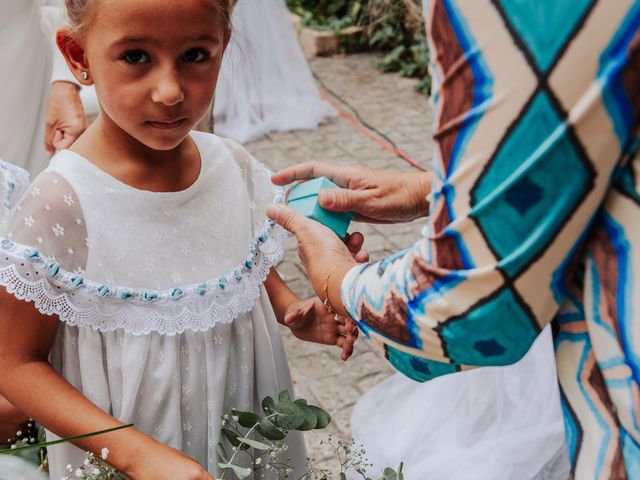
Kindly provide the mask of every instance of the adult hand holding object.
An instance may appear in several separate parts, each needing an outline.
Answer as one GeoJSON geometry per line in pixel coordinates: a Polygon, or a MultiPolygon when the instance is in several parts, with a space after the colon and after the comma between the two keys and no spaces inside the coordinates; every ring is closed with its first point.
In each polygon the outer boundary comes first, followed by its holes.
{"type": "Polygon", "coordinates": [[[267,210],[268,216],[296,236],[298,241],[298,252],[303,265],[309,276],[315,293],[341,316],[349,317],[340,298],[340,284],[347,271],[358,264],[357,260],[364,261],[369,259],[359,258],[354,252],[358,248],[353,248],[351,244],[361,242],[361,236],[352,235],[346,244],[330,229],[318,222],[307,218],[290,207],[275,204],[269,206],[267,210]]]}
{"type": "Polygon", "coordinates": [[[273,175],[272,180],[275,185],[286,185],[292,182],[325,176],[342,188],[320,192],[318,199],[320,206],[327,210],[345,212],[351,211],[356,213],[354,220],[369,223],[396,223],[409,222],[428,214],[429,204],[426,198],[431,189],[431,172],[401,173],[388,172],[357,165],[346,166],[316,161],[312,161],[289,167],[273,175]]]}
{"type": "Polygon", "coordinates": [[[68,148],[84,131],[88,125],[80,97],[78,85],[65,81],[57,81],[52,83],[51,92],[48,102],[45,126],[45,137],[44,141],[47,154],[51,157],[56,151],[68,148]]]}

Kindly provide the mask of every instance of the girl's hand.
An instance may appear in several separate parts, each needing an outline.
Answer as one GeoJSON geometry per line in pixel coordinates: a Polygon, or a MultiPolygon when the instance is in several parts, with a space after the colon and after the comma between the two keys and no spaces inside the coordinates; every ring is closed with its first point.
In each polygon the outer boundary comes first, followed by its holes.
{"type": "Polygon", "coordinates": [[[193,459],[180,451],[149,438],[150,445],[144,447],[141,455],[137,456],[135,463],[128,469],[124,473],[133,480],[146,480],[150,479],[163,480],[215,480],[213,476],[209,473],[193,459]]]}
{"type": "Polygon", "coordinates": [[[341,358],[345,361],[349,359],[353,352],[353,346],[357,338],[358,330],[355,324],[350,318],[338,317],[328,312],[319,297],[303,300],[290,305],[285,314],[284,323],[298,339],[311,342],[328,345],[335,345],[342,349],[341,358]]]}

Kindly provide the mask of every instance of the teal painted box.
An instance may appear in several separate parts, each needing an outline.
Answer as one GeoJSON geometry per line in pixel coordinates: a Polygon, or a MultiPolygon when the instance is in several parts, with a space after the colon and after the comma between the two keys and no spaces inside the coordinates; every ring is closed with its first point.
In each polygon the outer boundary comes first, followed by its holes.
{"type": "Polygon", "coordinates": [[[317,221],[328,227],[336,233],[341,238],[345,237],[349,225],[354,216],[352,212],[335,212],[329,211],[321,207],[318,203],[318,193],[322,190],[340,188],[326,177],[320,177],[315,179],[300,183],[292,187],[288,196],[288,205],[292,208],[301,213],[307,217],[317,221]]]}

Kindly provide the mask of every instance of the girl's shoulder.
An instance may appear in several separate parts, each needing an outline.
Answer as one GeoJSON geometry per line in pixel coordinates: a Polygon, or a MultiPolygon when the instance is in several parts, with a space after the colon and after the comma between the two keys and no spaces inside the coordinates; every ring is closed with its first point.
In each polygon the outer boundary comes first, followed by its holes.
{"type": "Polygon", "coordinates": [[[196,131],[192,131],[191,136],[194,141],[203,160],[204,161],[213,159],[219,162],[224,160],[231,161],[236,165],[242,169],[248,166],[255,169],[262,169],[269,170],[266,166],[254,158],[252,154],[243,146],[237,141],[210,133],[196,131]]]}

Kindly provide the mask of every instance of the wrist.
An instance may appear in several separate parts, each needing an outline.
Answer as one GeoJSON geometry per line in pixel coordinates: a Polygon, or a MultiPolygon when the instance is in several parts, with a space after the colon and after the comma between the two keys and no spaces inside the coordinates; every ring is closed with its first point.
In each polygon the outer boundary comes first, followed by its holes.
{"type": "Polygon", "coordinates": [[[114,437],[105,445],[99,449],[94,453],[100,454],[101,448],[107,447],[109,451],[107,462],[120,472],[126,475],[132,476],[139,461],[143,457],[156,446],[161,445],[158,441],[147,435],[132,427],[121,432],[116,432],[114,437]]]}
{"type": "Polygon", "coordinates": [[[420,172],[418,173],[413,173],[405,174],[409,176],[408,180],[412,186],[411,189],[411,193],[413,204],[415,208],[415,219],[428,216],[430,205],[427,198],[431,192],[432,184],[432,172],[420,172]]]}
{"type": "Polygon", "coordinates": [[[60,79],[61,80],[54,80],[51,82],[52,88],[68,90],[68,91],[77,92],[80,90],[80,85],[79,85],[68,80],[64,80],[60,79]]]}
{"type": "Polygon", "coordinates": [[[328,276],[326,284],[326,301],[338,315],[345,317],[351,317],[343,304],[341,290],[342,282],[348,271],[358,264],[354,261],[346,261],[340,264],[337,264],[328,276]]]}

